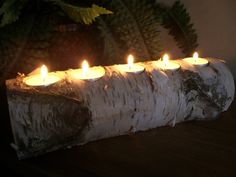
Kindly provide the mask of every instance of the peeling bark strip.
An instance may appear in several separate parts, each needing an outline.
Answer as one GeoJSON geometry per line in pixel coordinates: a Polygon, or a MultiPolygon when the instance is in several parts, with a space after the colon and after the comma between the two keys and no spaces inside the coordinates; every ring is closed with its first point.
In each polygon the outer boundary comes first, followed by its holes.
{"type": "Polygon", "coordinates": [[[215,118],[220,113],[227,110],[231,103],[234,97],[234,80],[231,73],[223,62],[219,60],[209,58],[210,63],[209,66],[198,68],[191,65],[182,60],[175,60],[181,65],[181,69],[177,71],[162,71],[157,68],[154,61],[141,63],[140,64],[145,67],[145,72],[138,74],[127,74],[118,70],[116,66],[105,66],[106,73],[104,77],[94,82],[90,82],[72,79],[70,76],[70,70],[66,71],[56,72],[63,80],[49,87],[37,87],[35,88],[27,86],[22,82],[23,77],[6,81],[9,109],[12,128],[14,136],[14,146],[20,159],[38,155],[61,148],[84,144],[88,142],[104,138],[127,134],[131,132],[142,131],[157,127],[168,125],[173,126],[177,123],[188,120],[198,119],[202,120],[215,118]]]}

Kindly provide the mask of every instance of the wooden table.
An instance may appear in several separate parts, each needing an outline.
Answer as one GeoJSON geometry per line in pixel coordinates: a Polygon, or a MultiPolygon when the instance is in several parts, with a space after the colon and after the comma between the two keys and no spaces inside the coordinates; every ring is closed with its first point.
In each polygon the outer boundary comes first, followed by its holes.
{"type": "Polygon", "coordinates": [[[5,93],[5,89],[1,87],[2,116],[1,130],[3,154],[2,160],[4,169],[7,173],[16,176],[35,177],[39,176],[52,177],[77,177],[79,176],[88,177],[155,177],[159,176],[166,177],[231,177],[236,176],[236,104],[235,100],[229,110],[221,115],[218,120],[199,122],[190,122],[177,124],[175,128],[167,127],[157,128],[149,131],[93,142],[82,146],[69,149],[56,151],[42,156],[21,161],[17,160],[15,152],[10,148],[9,143],[11,140],[11,133],[5,93]]]}

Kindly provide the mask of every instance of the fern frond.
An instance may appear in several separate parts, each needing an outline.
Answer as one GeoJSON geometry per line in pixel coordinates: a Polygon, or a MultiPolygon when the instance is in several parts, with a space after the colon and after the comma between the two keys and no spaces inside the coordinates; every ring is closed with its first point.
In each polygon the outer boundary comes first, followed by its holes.
{"type": "MultiPolygon", "coordinates": [[[[105,23],[107,28],[111,28],[108,30],[113,32],[108,34],[107,34],[101,25],[100,29],[105,36],[105,40],[111,38],[105,35],[113,35],[112,39],[113,38],[117,44],[116,46],[121,46],[122,48],[114,50],[113,45],[107,48],[113,56],[109,56],[113,59],[107,59],[112,60],[117,56],[121,56],[118,58],[124,58],[127,53],[130,52],[135,54],[139,61],[153,59],[159,56],[160,51],[159,34],[159,23],[158,18],[154,15],[153,6],[156,2],[151,0],[147,2],[146,0],[110,0],[107,5],[115,13],[111,16],[102,17],[105,23]],[[116,51],[124,51],[124,53],[117,54],[116,51]]],[[[117,61],[120,63],[123,61],[117,61]]]]}
{"type": "Polygon", "coordinates": [[[105,22],[102,18],[98,18],[97,21],[99,25],[98,28],[101,32],[101,34],[100,34],[104,41],[104,46],[103,55],[107,60],[103,62],[106,64],[110,64],[115,62],[113,61],[120,61],[123,52],[122,50],[121,43],[117,42],[118,40],[113,33],[113,31],[111,31],[111,29],[105,22]]]}
{"type": "Polygon", "coordinates": [[[10,24],[16,21],[19,17],[21,13],[21,11],[24,6],[24,4],[28,1],[26,0],[7,0],[5,1],[4,1],[0,9],[0,16],[2,16],[1,23],[0,22],[0,27],[2,27],[8,24],[10,24]]]}
{"type": "Polygon", "coordinates": [[[169,34],[173,36],[177,44],[182,50],[183,53],[187,56],[188,56],[193,53],[193,52],[197,47],[198,45],[197,40],[197,36],[196,32],[193,27],[193,25],[190,21],[190,16],[187,11],[183,4],[178,0],[170,7],[166,6],[162,4],[159,4],[155,7],[157,7],[157,15],[161,14],[162,20],[162,24],[165,28],[169,30],[169,34]]]}
{"type": "Polygon", "coordinates": [[[60,0],[50,0],[59,6],[70,18],[76,22],[87,24],[91,24],[95,19],[97,17],[103,14],[112,14],[112,12],[104,8],[94,4],[93,3],[92,7],[88,8],[82,7],[77,6],[66,3],[60,0]]]}

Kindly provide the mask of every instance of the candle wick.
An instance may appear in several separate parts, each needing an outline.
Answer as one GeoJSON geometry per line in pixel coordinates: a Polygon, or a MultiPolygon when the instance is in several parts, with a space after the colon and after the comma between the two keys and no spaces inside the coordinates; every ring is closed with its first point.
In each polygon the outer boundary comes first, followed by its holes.
{"type": "Polygon", "coordinates": [[[82,73],[84,75],[82,76],[86,78],[88,74],[88,68],[85,68],[82,73]]]}
{"type": "Polygon", "coordinates": [[[87,73],[85,72],[83,72],[83,77],[86,77],[87,73]]]}
{"type": "Polygon", "coordinates": [[[46,78],[44,77],[42,78],[43,84],[44,86],[46,82],[46,78]]]}

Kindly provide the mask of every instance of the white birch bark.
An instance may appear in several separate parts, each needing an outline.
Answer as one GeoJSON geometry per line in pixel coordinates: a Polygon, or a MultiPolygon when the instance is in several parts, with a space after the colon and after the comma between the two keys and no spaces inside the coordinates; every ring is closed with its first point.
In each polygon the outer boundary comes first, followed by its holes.
{"type": "Polygon", "coordinates": [[[23,77],[6,81],[10,116],[15,145],[18,156],[21,159],[41,154],[61,148],[84,144],[88,142],[104,138],[111,137],[168,125],[173,126],[177,123],[196,119],[197,120],[214,119],[222,112],[228,109],[234,97],[234,80],[232,74],[226,66],[221,60],[209,58],[210,64],[205,67],[195,67],[182,60],[176,60],[182,67],[177,71],[164,71],[157,67],[154,61],[150,62],[138,63],[145,67],[145,71],[139,74],[129,74],[122,72],[115,66],[105,66],[106,73],[104,77],[94,82],[90,82],[72,79],[69,74],[70,70],[55,73],[64,78],[56,84],[46,87],[37,88],[26,86],[22,81],[23,77]]]}

